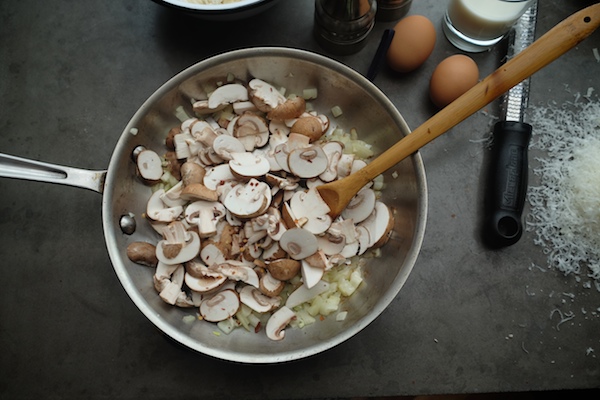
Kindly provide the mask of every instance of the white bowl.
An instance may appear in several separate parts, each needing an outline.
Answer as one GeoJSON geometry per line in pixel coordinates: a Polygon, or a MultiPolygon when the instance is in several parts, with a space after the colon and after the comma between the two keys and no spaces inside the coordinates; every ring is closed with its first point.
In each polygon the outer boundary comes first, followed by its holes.
{"type": "Polygon", "coordinates": [[[156,3],[203,19],[214,20],[220,20],[224,21],[241,19],[251,17],[264,11],[274,5],[278,0],[241,0],[237,2],[222,4],[216,4],[212,5],[191,3],[183,0],[151,0],[156,3]]]}

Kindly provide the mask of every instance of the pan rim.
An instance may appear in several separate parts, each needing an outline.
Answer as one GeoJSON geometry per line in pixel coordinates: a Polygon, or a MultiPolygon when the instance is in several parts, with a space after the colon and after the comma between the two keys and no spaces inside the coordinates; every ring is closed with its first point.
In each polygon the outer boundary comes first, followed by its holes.
{"type": "Polygon", "coordinates": [[[417,222],[414,228],[415,236],[406,258],[403,273],[398,274],[388,292],[377,302],[375,307],[352,326],[328,340],[306,348],[267,354],[243,353],[211,348],[174,329],[149,306],[129,277],[126,266],[120,254],[122,250],[111,235],[117,222],[110,219],[113,214],[111,199],[115,196],[115,185],[110,184],[115,178],[117,166],[122,156],[120,149],[126,145],[131,130],[148,109],[166,93],[185,80],[218,64],[240,59],[272,57],[284,57],[298,59],[320,64],[337,72],[358,83],[377,99],[393,116],[405,133],[411,132],[408,125],[393,103],[379,88],[353,69],[337,61],[310,51],[283,47],[254,47],[234,50],[218,54],[194,64],[175,75],[159,87],[140,107],[127,124],[116,145],[108,167],[102,205],[102,216],[105,241],[114,270],[126,293],[140,311],[162,332],[177,342],[194,351],[223,360],[251,364],[271,364],[298,360],[324,352],[346,341],[357,334],[381,315],[389,306],[400,291],[414,267],[422,246],[427,218],[428,206],[427,185],[423,161],[419,152],[410,156],[416,175],[417,189],[420,195],[417,222]]]}

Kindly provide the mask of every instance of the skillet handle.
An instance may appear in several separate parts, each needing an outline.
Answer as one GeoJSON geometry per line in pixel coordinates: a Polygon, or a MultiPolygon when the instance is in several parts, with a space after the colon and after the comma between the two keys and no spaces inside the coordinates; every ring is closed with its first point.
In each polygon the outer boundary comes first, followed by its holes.
{"type": "Polygon", "coordinates": [[[0,153],[0,177],[20,179],[35,181],[61,184],[93,190],[99,193],[103,193],[106,171],[95,171],[62,166],[28,159],[0,153]]]}

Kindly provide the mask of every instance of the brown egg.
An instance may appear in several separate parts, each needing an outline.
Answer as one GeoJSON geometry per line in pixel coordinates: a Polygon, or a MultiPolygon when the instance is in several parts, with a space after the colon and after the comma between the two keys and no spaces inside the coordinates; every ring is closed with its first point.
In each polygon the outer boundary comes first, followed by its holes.
{"type": "Polygon", "coordinates": [[[433,51],[436,40],[436,32],[433,24],[428,18],[419,15],[415,15],[404,18],[397,23],[394,28],[395,32],[387,53],[387,61],[389,66],[393,69],[399,72],[409,72],[414,70],[424,63],[433,51]]]}
{"type": "Polygon", "coordinates": [[[446,106],[471,88],[476,85],[479,79],[479,72],[477,64],[469,57],[465,55],[453,55],[440,62],[431,76],[429,89],[432,102],[437,106],[441,108],[446,106]]]}

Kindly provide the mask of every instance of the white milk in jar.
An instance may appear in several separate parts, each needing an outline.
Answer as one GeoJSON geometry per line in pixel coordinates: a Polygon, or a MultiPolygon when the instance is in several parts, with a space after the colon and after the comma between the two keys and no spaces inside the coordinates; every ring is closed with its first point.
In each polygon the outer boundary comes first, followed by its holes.
{"type": "MultiPolygon", "coordinates": [[[[514,1],[498,0],[450,0],[444,22],[444,30],[450,41],[457,46],[456,38],[472,43],[475,46],[483,47],[478,51],[485,50],[500,40],[509,31],[512,26],[531,4],[533,0],[514,1]]],[[[477,51],[473,49],[464,48],[462,50],[477,51]]],[[[459,44],[457,47],[462,48],[459,44]]]]}

